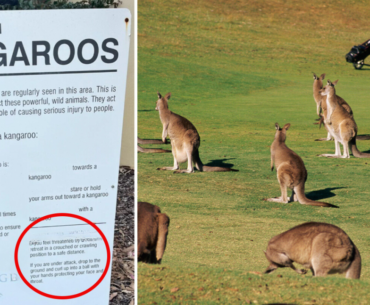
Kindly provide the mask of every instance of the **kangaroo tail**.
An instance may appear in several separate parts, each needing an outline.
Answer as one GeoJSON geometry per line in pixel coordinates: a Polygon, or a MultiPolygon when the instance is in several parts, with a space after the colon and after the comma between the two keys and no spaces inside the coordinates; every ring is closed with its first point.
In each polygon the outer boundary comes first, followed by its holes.
{"type": "Polygon", "coordinates": [[[143,148],[138,145],[137,146],[138,152],[145,153],[168,153],[172,152],[170,150],[156,149],[151,149],[143,148]]]}
{"type": "Polygon", "coordinates": [[[196,150],[193,154],[194,162],[196,167],[199,171],[208,172],[223,172],[236,171],[240,171],[238,170],[229,168],[221,167],[205,166],[202,162],[199,155],[199,150],[196,150]]]}
{"type": "Polygon", "coordinates": [[[361,136],[357,135],[356,138],[356,140],[370,140],[370,136],[366,135],[359,135],[361,136]]]}
{"type": "Polygon", "coordinates": [[[159,213],[158,215],[157,213],[158,225],[158,237],[156,247],[156,258],[158,263],[160,264],[165,250],[167,241],[168,229],[170,223],[170,219],[167,215],[163,213],[159,213]]]}
{"type": "Polygon", "coordinates": [[[357,148],[356,141],[356,137],[355,137],[350,140],[349,145],[350,148],[354,157],[361,158],[370,158],[370,154],[366,153],[364,153],[360,152],[357,148]]]}
{"type": "Polygon", "coordinates": [[[346,273],[346,278],[354,279],[358,279],[360,278],[361,270],[361,258],[360,253],[357,247],[353,244],[354,248],[354,259],[353,259],[349,268],[346,273]]]}
{"type": "Polygon", "coordinates": [[[151,140],[147,139],[149,140],[140,139],[138,136],[137,140],[138,144],[167,144],[160,140],[151,140]]]}
{"type": "Polygon", "coordinates": [[[220,167],[204,166],[203,164],[203,171],[206,172],[227,172],[231,171],[238,172],[239,170],[228,168],[220,167]]]}
{"type": "Polygon", "coordinates": [[[294,190],[297,195],[299,203],[307,205],[316,206],[326,207],[339,208],[338,206],[323,202],[316,201],[309,199],[305,196],[304,189],[304,184],[302,184],[294,188],[294,190]]]}

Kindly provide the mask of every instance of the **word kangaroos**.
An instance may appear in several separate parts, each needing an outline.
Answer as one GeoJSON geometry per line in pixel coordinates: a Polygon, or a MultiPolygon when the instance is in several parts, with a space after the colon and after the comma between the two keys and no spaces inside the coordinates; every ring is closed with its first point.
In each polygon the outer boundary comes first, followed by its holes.
{"type": "Polygon", "coordinates": [[[302,159],[293,151],[287,147],[285,143],[286,139],[286,133],[291,124],[287,124],[282,128],[280,128],[277,122],[275,125],[276,131],[275,138],[271,146],[271,170],[273,171],[275,165],[277,172],[277,177],[280,184],[281,192],[281,196],[276,198],[268,198],[267,201],[273,202],[288,203],[289,201],[287,195],[287,188],[292,189],[292,194],[290,201],[297,201],[302,204],[314,206],[329,207],[337,208],[337,206],[328,203],[311,200],[305,196],[305,183],[307,179],[307,172],[302,159]]]}
{"type": "MultiPolygon", "coordinates": [[[[313,75],[314,80],[313,85],[313,94],[317,107],[317,114],[320,118],[319,120],[320,128],[323,123],[328,133],[326,138],[322,138],[315,140],[318,141],[330,141],[332,138],[332,136],[325,122],[327,111],[327,105],[326,96],[321,95],[321,91],[323,87],[323,81],[325,77],[325,74],[323,74],[319,77],[318,78],[314,72],[313,75]],[[323,113],[321,116],[321,109],[323,113]]],[[[351,115],[353,115],[352,109],[344,99],[337,95],[335,97],[338,103],[351,115]]]]}
{"type": "Polygon", "coordinates": [[[353,115],[349,114],[340,104],[336,98],[335,84],[337,84],[338,80],[332,83],[329,79],[326,86],[321,91],[321,95],[326,96],[327,110],[325,121],[327,126],[331,134],[333,135],[335,143],[335,154],[325,154],[319,155],[324,157],[341,158],[350,158],[349,150],[350,148],[354,157],[363,158],[370,158],[370,154],[366,153],[362,153],[358,150],[356,145],[357,127],[353,115]],[[343,154],[342,156],[339,143],[343,144],[343,154]]]}
{"type": "Polygon", "coordinates": [[[156,263],[160,264],[166,247],[168,231],[170,220],[166,214],[162,213],[159,207],[146,202],[138,202],[138,261],[142,261],[148,263],[156,263]]]}
{"type": "Polygon", "coordinates": [[[155,110],[159,111],[160,119],[163,125],[162,140],[165,144],[167,135],[167,133],[171,141],[172,151],[174,159],[174,167],[166,167],[158,168],[158,170],[173,170],[177,173],[190,173],[194,172],[193,162],[199,171],[216,172],[239,171],[238,170],[222,167],[204,166],[199,156],[200,137],[194,125],[190,121],[183,117],[170,111],[168,108],[168,101],[172,93],[169,93],[163,97],[159,92],[155,110]],[[186,170],[179,170],[179,163],[183,163],[188,161],[188,166],[186,170]]]}
{"type": "Polygon", "coordinates": [[[270,273],[278,268],[289,267],[300,274],[306,273],[306,270],[300,270],[295,268],[293,262],[300,264],[312,271],[313,276],[326,276],[327,274],[342,273],[346,272],[346,278],[355,279],[359,279],[361,272],[361,259],[360,252],[345,232],[340,228],[330,224],[314,222],[308,222],[295,227],[274,237],[269,241],[265,255],[270,264],[264,273],[270,273]]]}

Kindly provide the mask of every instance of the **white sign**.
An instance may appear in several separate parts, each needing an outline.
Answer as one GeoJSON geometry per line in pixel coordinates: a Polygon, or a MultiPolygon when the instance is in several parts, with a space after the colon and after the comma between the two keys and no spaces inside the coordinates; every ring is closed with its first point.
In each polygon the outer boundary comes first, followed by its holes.
{"type": "Polygon", "coordinates": [[[112,256],[121,135],[122,129],[131,22],[130,12],[126,9],[86,9],[78,10],[5,11],[0,13],[0,253],[0,304],[24,304],[28,305],[77,304],[102,305],[109,303],[110,269],[107,265],[112,256]],[[25,230],[37,219],[54,213],[67,213],[81,216],[96,225],[101,234],[90,224],[74,217],[56,216],[40,222],[25,230]],[[19,240],[19,250],[15,250],[19,240]],[[107,250],[104,238],[109,246],[107,250]],[[92,288],[100,280],[99,284],[92,288]]]}

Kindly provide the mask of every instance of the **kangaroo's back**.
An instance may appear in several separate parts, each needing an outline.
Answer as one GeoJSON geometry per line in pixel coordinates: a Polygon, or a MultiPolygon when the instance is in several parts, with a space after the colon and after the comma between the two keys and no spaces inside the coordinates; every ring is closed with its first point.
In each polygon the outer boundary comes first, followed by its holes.
{"type": "Polygon", "coordinates": [[[171,112],[169,122],[168,130],[168,134],[171,140],[174,139],[180,139],[185,138],[182,140],[186,140],[184,135],[190,135],[195,138],[200,138],[197,130],[193,124],[187,119],[186,118],[175,113],[171,112]]]}

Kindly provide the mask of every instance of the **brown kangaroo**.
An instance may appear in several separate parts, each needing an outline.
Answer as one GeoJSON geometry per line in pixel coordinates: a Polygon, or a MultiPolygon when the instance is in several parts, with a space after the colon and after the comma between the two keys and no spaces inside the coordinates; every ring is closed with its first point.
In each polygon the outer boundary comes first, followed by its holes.
{"type": "MultiPolygon", "coordinates": [[[[329,141],[333,138],[329,131],[328,127],[326,126],[325,121],[327,109],[326,96],[322,96],[320,92],[322,90],[323,86],[323,81],[325,77],[325,74],[323,74],[319,77],[318,78],[314,72],[313,75],[314,80],[313,85],[313,94],[317,107],[317,115],[320,117],[319,122],[321,128],[321,124],[323,124],[327,131],[327,137],[325,138],[316,139],[316,141],[329,141]],[[323,115],[321,115],[321,110],[323,111],[323,115]]],[[[337,100],[340,105],[350,114],[353,115],[352,109],[351,108],[345,100],[339,96],[336,95],[337,100]]]]}
{"type": "Polygon", "coordinates": [[[137,148],[138,152],[147,153],[167,153],[171,152],[170,150],[158,149],[147,148],[143,148],[138,144],[162,144],[164,143],[160,140],[150,140],[140,139],[138,136],[137,139],[137,148]]]}
{"type": "Polygon", "coordinates": [[[208,166],[203,165],[199,155],[200,137],[194,125],[190,121],[183,117],[170,111],[168,108],[168,101],[172,93],[168,93],[163,97],[158,91],[158,99],[156,103],[156,110],[159,111],[159,115],[163,126],[162,141],[165,142],[168,134],[171,141],[172,151],[174,158],[174,167],[168,167],[156,168],[159,170],[173,170],[177,173],[190,173],[194,172],[193,162],[199,171],[212,172],[218,172],[239,171],[237,170],[228,168],[208,166]],[[188,166],[186,170],[179,170],[179,163],[183,163],[188,161],[188,166]]]}
{"type": "Polygon", "coordinates": [[[366,153],[362,153],[358,150],[356,145],[357,127],[353,116],[345,110],[336,98],[335,87],[338,81],[332,82],[328,79],[327,85],[321,90],[321,94],[326,97],[327,110],[325,120],[327,126],[331,134],[333,135],[335,143],[335,154],[323,154],[318,156],[338,158],[350,158],[349,149],[351,149],[353,156],[360,158],[370,158],[370,154],[366,153]],[[343,157],[341,154],[339,143],[343,144],[343,157]]]}
{"type": "Polygon", "coordinates": [[[276,129],[275,138],[271,146],[271,170],[273,171],[275,165],[277,172],[277,178],[279,182],[281,190],[281,196],[276,198],[268,198],[267,201],[274,202],[287,203],[290,201],[297,201],[302,204],[316,206],[339,208],[336,206],[328,203],[311,200],[305,196],[305,183],[307,179],[307,172],[302,159],[293,151],[287,147],[285,143],[286,139],[286,133],[290,126],[289,122],[282,129],[276,122],[275,127],[276,129]],[[292,196],[288,200],[287,193],[287,188],[292,189],[292,196]]]}
{"type": "Polygon", "coordinates": [[[166,247],[167,238],[170,221],[169,217],[165,214],[163,214],[158,206],[145,202],[138,202],[138,255],[138,261],[142,261],[148,263],[156,263],[160,264],[166,247]]]}
{"type": "Polygon", "coordinates": [[[355,279],[359,279],[361,272],[361,257],[359,251],[352,241],[344,231],[338,227],[327,223],[311,222],[307,222],[293,228],[274,237],[269,241],[265,255],[270,264],[264,272],[269,274],[278,268],[289,267],[296,271],[297,273],[302,274],[306,273],[306,270],[296,269],[292,262],[300,264],[312,271],[313,276],[326,276],[327,274],[342,273],[346,272],[346,278],[355,279]]]}

